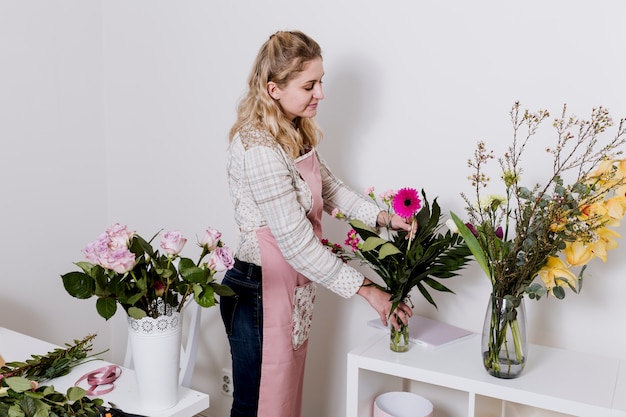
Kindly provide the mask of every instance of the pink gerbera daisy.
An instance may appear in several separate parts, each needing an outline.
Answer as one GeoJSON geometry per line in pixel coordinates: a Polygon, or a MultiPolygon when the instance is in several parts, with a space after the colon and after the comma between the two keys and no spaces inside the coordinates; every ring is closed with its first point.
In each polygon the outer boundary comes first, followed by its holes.
{"type": "Polygon", "coordinates": [[[395,195],[393,199],[393,208],[396,214],[403,218],[408,219],[415,215],[421,207],[421,201],[418,194],[417,190],[410,188],[401,188],[395,195]]]}

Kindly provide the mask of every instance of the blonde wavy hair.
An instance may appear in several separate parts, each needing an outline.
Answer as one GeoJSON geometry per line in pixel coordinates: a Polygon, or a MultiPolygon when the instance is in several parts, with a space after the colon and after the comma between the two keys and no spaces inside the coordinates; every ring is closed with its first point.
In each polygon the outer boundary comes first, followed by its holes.
{"type": "Polygon", "coordinates": [[[286,118],[278,102],[270,96],[267,87],[268,82],[274,82],[282,89],[302,71],[308,62],[317,58],[321,58],[321,49],[318,43],[300,31],[280,31],[273,34],[262,46],[259,51],[252,69],[248,78],[248,90],[239,103],[237,110],[237,120],[230,130],[229,141],[232,141],[237,132],[244,126],[249,125],[268,131],[285,151],[288,155],[295,158],[308,147],[316,147],[323,134],[314,119],[297,117],[294,121],[286,118]]]}

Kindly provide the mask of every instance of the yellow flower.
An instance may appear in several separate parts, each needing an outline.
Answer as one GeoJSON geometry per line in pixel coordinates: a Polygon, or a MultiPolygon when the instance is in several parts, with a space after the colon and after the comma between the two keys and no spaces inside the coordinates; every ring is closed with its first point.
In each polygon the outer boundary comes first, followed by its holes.
{"type": "Polygon", "coordinates": [[[626,197],[622,196],[615,196],[610,198],[606,201],[605,206],[607,210],[607,215],[613,220],[618,220],[623,218],[626,207],[626,197]]]}
{"type": "Polygon", "coordinates": [[[520,180],[519,175],[516,174],[515,171],[509,170],[505,170],[504,172],[503,170],[502,178],[505,184],[506,188],[509,188],[515,186],[519,181],[520,180]]]}
{"type": "Polygon", "coordinates": [[[565,215],[563,210],[561,210],[557,215],[556,212],[552,219],[552,222],[550,226],[550,230],[555,233],[559,233],[559,232],[563,231],[568,223],[567,215],[566,214],[565,215]]]}
{"type": "Polygon", "coordinates": [[[626,159],[623,159],[615,162],[617,162],[617,177],[620,178],[626,178],[626,159]]]}
{"type": "Polygon", "coordinates": [[[581,220],[596,219],[607,215],[607,209],[605,206],[604,202],[596,202],[588,204],[584,205],[579,208],[581,213],[579,217],[581,220]]]}
{"type": "Polygon", "coordinates": [[[593,177],[600,177],[610,172],[615,162],[615,161],[610,159],[606,159],[601,162],[600,162],[595,170],[590,176],[593,177]]]}
{"type": "Polygon", "coordinates": [[[566,247],[563,252],[569,265],[576,266],[581,266],[587,264],[590,260],[594,258],[594,254],[590,247],[582,242],[577,241],[575,242],[567,242],[566,247]]]}
{"type": "Polygon", "coordinates": [[[616,187],[623,183],[626,178],[626,160],[605,160],[599,164],[597,169],[588,177],[589,183],[601,188],[597,189],[597,194],[605,193],[616,187]]]}
{"type": "MultiPolygon", "coordinates": [[[[607,210],[607,215],[613,220],[618,220],[624,217],[626,210],[626,185],[620,187],[615,190],[615,195],[607,200],[605,203],[605,206],[607,210]]],[[[617,226],[620,224],[611,224],[617,226]]]]}
{"type": "Polygon", "coordinates": [[[607,255],[607,250],[618,248],[618,245],[614,238],[622,237],[618,233],[608,228],[604,227],[597,230],[598,237],[599,237],[597,241],[590,244],[592,252],[606,263],[607,255]]]}
{"type": "Polygon", "coordinates": [[[562,286],[566,285],[565,279],[571,286],[575,287],[577,279],[575,275],[571,272],[562,260],[557,257],[550,257],[538,273],[539,276],[545,284],[547,289],[550,291],[556,286],[562,286]]]}

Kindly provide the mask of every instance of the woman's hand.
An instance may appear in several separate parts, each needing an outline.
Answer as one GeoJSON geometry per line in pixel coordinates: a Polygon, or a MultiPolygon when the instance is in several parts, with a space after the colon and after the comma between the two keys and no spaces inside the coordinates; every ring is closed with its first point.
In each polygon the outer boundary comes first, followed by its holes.
{"type": "Polygon", "coordinates": [[[403,230],[410,233],[407,235],[407,239],[410,235],[412,239],[417,231],[417,223],[414,218],[410,218],[406,219],[395,214],[390,214],[386,211],[382,210],[378,215],[377,220],[377,226],[384,226],[388,227],[393,230],[403,230]]]}
{"type": "Polygon", "coordinates": [[[392,325],[398,330],[400,325],[398,319],[407,324],[409,319],[413,314],[412,309],[403,302],[399,303],[395,311],[390,315],[392,304],[390,300],[390,294],[375,286],[369,279],[365,278],[363,284],[357,293],[366,299],[368,302],[378,313],[382,323],[386,326],[388,323],[387,318],[389,317],[392,325]]]}

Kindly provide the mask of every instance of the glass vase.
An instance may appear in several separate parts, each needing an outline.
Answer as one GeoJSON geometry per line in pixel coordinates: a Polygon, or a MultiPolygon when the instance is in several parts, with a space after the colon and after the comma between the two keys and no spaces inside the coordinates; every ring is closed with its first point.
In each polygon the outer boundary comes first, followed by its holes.
{"type": "Polygon", "coordinates": [[[390,349],[395,352],[404,352],[408,351],[409,347],[409,328],[408,324],[404,324],[400,319],[398,319],[399,327],[398,331],[393,325],[390,325],[390,349]]]}
{"type": "Polygon", "coordinates": [[[523,297],[515,297],[511,296],[499,297],[491,295],[487,309],[483,328],[481,349],[484,367],[491,376],[508,379],[517,378],[523,371],[527,357],[526,318],[523,297]]]}

